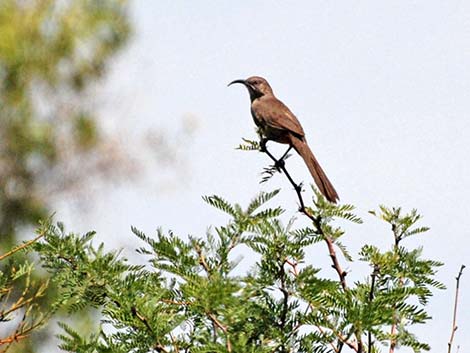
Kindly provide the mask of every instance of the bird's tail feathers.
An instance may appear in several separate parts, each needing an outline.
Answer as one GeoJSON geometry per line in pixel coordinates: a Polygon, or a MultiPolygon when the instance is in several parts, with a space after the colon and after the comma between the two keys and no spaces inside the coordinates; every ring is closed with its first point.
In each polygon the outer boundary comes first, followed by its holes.
{"type": "Polygon", "coordinates": [[[306,141],[292,136],[291,143],[294,148],[304,160],[316,184],[320,191],[330,202],[335,203],[339,200],[339,196],[315,157],[309,147],[306,141]]]}

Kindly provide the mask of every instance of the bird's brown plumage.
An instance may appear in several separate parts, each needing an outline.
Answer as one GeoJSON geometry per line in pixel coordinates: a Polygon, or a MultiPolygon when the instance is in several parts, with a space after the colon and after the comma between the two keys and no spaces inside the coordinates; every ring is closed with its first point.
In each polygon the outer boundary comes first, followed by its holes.
{"type": "Polygon", "coordinates": [[[303,159],[307,166],[317,186],[322,194],[331,202],[336,203],[339,197],[335,189],[318,162],[305,140],[302,140],[296,137],[291,137],[291,144],[303,159]]]}
{"type": "Polygon", "coordinates": [[[331,202],[336,203],[339,198],[335,189],[329,180],[310,149],[305,138],[305,133],[300,123],[294,114],[290,111],[288,107],[275,97],[269,83],[263,78],[256,75],[245,80],[236,80],[231,83],[242,83],[247,87],[250,94],[251,102],[251,113],[256,124],[265,138],[292,146],[303,159],[307,166],[317,186],[323,195],[331,202]]]}

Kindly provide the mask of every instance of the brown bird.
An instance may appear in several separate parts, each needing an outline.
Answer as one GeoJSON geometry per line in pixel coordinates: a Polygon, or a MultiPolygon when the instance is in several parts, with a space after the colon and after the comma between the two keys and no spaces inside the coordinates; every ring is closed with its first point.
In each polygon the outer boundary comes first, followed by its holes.
{"type": "Polygon", "coordinates": [[[252,116],[262,135],[265,139],[274,141],[279,143],[288,144],[296,150],[299,155],[303,158],[316,184],[322,193],[330,202],[335,203],[339,200],[338,194],[322,169],[309,147],[306,140],[304,130],[295,115],[290,111],[288,107],[274,96],[272,89],[269,84],[264,78],[258,76],[254,76],[244,80],[235,80],[229,84],[229,86],[235,83],[241,83],[248,89],[251,101],[251,110],[252,116]]]}

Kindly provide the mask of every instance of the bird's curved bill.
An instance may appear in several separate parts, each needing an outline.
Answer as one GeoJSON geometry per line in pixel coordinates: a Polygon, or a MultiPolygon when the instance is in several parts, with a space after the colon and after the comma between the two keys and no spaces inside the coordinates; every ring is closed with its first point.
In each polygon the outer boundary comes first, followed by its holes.
{"type": "Polygon", "coordinates": [[[245,80],[239,79],[237,80],[235,80],[228,84],[228,86],[232,85],[233,84],[238,83],[242,84],[246,86],[247,84],[245,80]]]}

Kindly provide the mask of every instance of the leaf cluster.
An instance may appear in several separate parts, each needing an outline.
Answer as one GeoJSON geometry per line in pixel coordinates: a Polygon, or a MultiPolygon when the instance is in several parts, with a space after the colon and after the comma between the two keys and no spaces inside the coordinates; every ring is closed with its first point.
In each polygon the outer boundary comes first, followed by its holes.
{"type": "Polygon", "coordinates": [[[45,309],[40,305],[46,294],[49,287],[49,281],[45,279],[38,279],[35,270],[35,264],[24,256],[30,250],[34,243],[45,235],[44,230],[39,228],[37,237],[30,241],[22,244],[4,254],[0,255],[0,342],[0,352],[5,352],[10,348],[12,344],[17,342],[22,341],[46,323],[53,312],[45,309]]]}
{"type": "MultiPolygon", "coordinates": [[[[363,221],[355,215],[352,205],[332,205],[318,195],[309,211],[315,221],[309,227],[295,228],[293,220],[286,225],[279,218],[284,209],[266,205],[280,190],[257,195],[246,208],[217,196],[204,197],[205,202],[229,215],[228,224],[211,229],[204,237],[190,236],[185,239],[172,232],[158,231],[154,238],[132,227],[133,233],[145,244],[136,250],[150,262],[144,266],[132,265],[117,252],[105,252],[102,245],[95,247],[92,242],[93,233],[79,235],[65,232],[62,225],[49,225],[44,240],[35,246],[60,293],[57,306],[66,307],[71,312],[79,312],[89,306],[98,308],[103,316],[100,325],[94,334],[85,336],[69,325],[63,324],[62,349],[73,352],[339,352],[344,348],[359,352],[378,352],[386,346],[409,346],[417,352],[430,348],[413,334],[412,327],[430,320],[425,308],[434,288],[443,289],[443,285],[433,278],[440,262],[423,259],[420,248],[409,250],[400,243],[396,244],[394,231],[391,249],[385,251],[366,244],[359,254],[360,260],[370,264],[372,271],[364,280],[346,285],[340,279],[336,280],[324,276],[307,250],[326,242],[342,252],[354,264],[353,258],[339,240],[346,232],[334,223],[339,218],[359,224],[363,221]],[[247,272],[239,266],[244,260],[234,255],[242,251],[255,260],[254,266],[247,272]]],[[[414,212],[404,215],[384,207],[378,216],[393,226],[401,240],[418,233],[425,228],[414,226],[420,217],[414,212]]]]}

